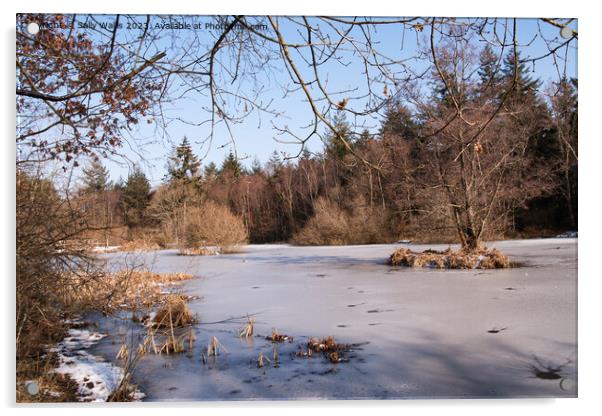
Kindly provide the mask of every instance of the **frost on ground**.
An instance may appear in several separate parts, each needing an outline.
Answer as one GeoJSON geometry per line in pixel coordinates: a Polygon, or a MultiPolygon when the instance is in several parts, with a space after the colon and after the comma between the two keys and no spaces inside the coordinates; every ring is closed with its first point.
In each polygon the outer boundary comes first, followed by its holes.
{"type": "MultiPolygon", "coordinates": [[[[89,348],[105,337],[106,335],[83,329],[70,329],[67,337],[50,351],[57,353],[59,364],[54,372],[67,375],[78,384],[78,400],[89,402],[106,402],[112,392],[118,388],[124,375],[123,369],[89,353],[85,350],[89,348]]],[[[143,393],[136,391],[131,396],[132,400],[139,400],[145,397],[143,393]]]]}

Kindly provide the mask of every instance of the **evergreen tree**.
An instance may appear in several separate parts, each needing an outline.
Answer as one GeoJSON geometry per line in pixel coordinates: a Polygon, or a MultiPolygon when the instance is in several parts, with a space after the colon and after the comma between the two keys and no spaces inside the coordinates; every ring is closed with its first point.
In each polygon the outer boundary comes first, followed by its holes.
{"type": "Polygon", "coordinates": [[[183,180],[191,182],[195,182],[199,179],[200,167],[201,164],[197,157],[193,152],[190,143],[185,135],[182,141],[175,149],[173,155],[169,158],[168,165],[168,180],[183,180]]]}
{"type": "Polygon", "coordinates": [[[555,117],[568,121],[571,129],[577,129],[578,100],[577,95],[577,79],[571,79],[563,78],[557,83],[553,83],[556,91],[552,99],[553,108],[555,113],[555,117]]]}
{"type": "Polygon", "coordinates": [[[214,162],[210,162],[204,169],[204,176],[206,180],[210,180],[215,179],[218,175],[218,169],[215,163],[214,162]]]}
{"type": "Polygon", "coordinates": [[[271,155],[266,165],[266,169],[271,176],[277,176],[280,171],[283,165],[283,163],[282,159],[279,154],[276,150],[274,150],[271,155]]]}
{"type": "Polygon", "coordinates": [[[462,73],[462,66],[465,65],[464,56],[458,49],[458,44],[449,39],[441,44],[437,53],[438,68],[432,68],[432,78],[431,82],[432,100],[436,103],[439,110],[444,112],[451,108],[455,108],[455,101],[459,106],[463,106],[468,98],[465,88],[466,86],[466,80],[462,73]]]}
{"type": "MultiPolygon", "coordinates": [[[[516,83],[514,90],[513,99],[523,102],[536,99],[536,93],[542,84],[538,79],[534,79],[528,74],[528,70],[525,62],[522,62],[519,54],[517,54],[518,62],[516,65],[516,83]]],[[[513,82],[515,66],[515,56],[513,50],[506,55],[504,61],[504,65],[502,71],[503,77],[508,86],[513,82]]]]}
{"type": "Polygon", "coordinates": [[[126,224],[130,227],[141,226],[145,224],[146,212],[149,202],[150,184],[144,172],[136,165],[133,170],[128,176],[127,180],[123,188],[120,201],[124,214],[126,224]]]}
{"type": "Polygon", "coordinates": [[[334,132],[330,132],[326,139],[326,144],[325,151],[326,157],[335,160],[341,160],[349,153],[349,149],[341,139],[345,140],[347,143],[351,144],[351,131],[344,112],[342,111],[337,111],[333,120],[334,132]]]}
{"type": "Polygon", "coordinates": [[[118,180],[114,183],[113,188],[113,190],[120,191],[122,191],[125,186],[125,182],[122,176],[120,176],[118,180]]]}
{"type": "Polygon", "coordinates": [[[488,43],[482,50],[479,57],[479,66],[478,73],[481,85],[496,84],[496,82],[500,81],[502,77],[502,72],[498,65],[498,57],[491,46],[488,43]]]}
{"type": "MultiPolygon", "coordinates": [[[[528,153],[538,159],[542,165],[546,165],[546,160],[556,151],[550,128],[551,124],[549,108],[537,93],[541,85],[541,80],[531,77],[526,63],[521,61],[520,55],[517,55],[516,74],[516,83],[505,104],[507,108],[520,112],[520,116],[515,119],[516,124],[524,129],[525,134],[529,135],[529,142],[527,148],[528,153]]],[[[503,71],[504,79],[504,85],[500,90],[500,94],[504,94],[512,84],[515,74],[515,55],[511,50],[505,58],[503,71]]]]}
{"type": "Polygon", "coordinates": [[[481,97],[492,99],[495,101],[499,98],[500,87],[504,81],[506,75],[503,70],[499,57],[488,43],[480,53],[479,60],[479,68],[478,73],[479,79],[477,93],[481,95],[481,97]]]}
{"type": "Polygon", "coordinates": [[[371,135],[368,129],[364,129],[360,134],[359,138],[356,140],[355,145],[358,149],[366,149],[367,146],[370,142],[372,140],[371,135]]]}
{"type": "Polygon", "coordinates": [[[415,139],[418,135],[418,126],[411,111],[406,107],[398,102],[387,107],[380,133],[382,137],[390,135],[399,137],[406,140],[410,140],[415,139]]]}
{"type": "Polygon", "coordinates": [[[257,157],[255,157],[252,162],[251,168],[251,172],[253,175],[257,175],[263,173],[263,169],[261,163],[257,157]]]}
{"type": "Polygon", "coordinates": [[[84,182],[83,191],[86,193],[98,193],[106,191],[111,185],[109,178],[109,172],[100,161],[94,160],[87,166],[83,170],[83,184],[84,182]]]}
{"type": "Polygon", "coordinates": [[[243,168],[239,161],[233,153],[234,152],[229,152],[222,164],[220,171],[220,175],[230,174],[235,177],[239,177],[243,172],[243,168]]]}

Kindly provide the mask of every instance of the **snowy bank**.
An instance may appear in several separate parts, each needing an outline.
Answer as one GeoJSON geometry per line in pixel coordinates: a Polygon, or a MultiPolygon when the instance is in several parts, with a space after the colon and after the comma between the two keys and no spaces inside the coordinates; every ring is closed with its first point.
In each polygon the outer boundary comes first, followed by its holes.
{"type": "MultiPolygon", "coordinates": [[[[123,369],[84,351],[97,343],[107,335],[83,329],[70,329],[67,337],[50,350],[58,355],[59,365],[53,372],[68,375],[78,386],[78,400],[88,402],[103,402],[107,401],[112,392],[118,388],[124,376],[123,369]]],[[[131,397],[135,401],[142,399],[144,394],[136,390],[131,397]]]]}

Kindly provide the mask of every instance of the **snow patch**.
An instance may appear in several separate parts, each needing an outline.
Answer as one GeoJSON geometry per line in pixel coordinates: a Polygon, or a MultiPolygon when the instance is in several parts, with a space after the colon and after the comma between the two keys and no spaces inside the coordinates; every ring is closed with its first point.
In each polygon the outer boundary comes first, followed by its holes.
{"type": "MultiPolygon", "coordinates": [[[[87,330],[70,329],[67,337],[50,350],[56,352],[59,360],[59,366],[52,371],[61,374],[66,374],[78,384],[78,400],[89,402],[103,402],[107,401],[111,393],[117,389],[124,375],[123,369],[110,363],[104,362],[101,358],[84,351],[102,339],[107,335],[87,330]]],[[[130,397],[137,402],[144,397],[144,393],[137,390],[130,397]]]]}
{"type": "Polygon", "coordinates": [[[578,238],[578,232],[576,231],[566,231],[556,236],[556,238],[578,238]]]}

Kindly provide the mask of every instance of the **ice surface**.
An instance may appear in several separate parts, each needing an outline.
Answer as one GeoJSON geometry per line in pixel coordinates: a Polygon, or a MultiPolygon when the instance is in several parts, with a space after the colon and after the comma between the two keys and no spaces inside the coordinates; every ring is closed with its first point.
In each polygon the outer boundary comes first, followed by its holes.
{"type": "MultiPolygon", "coordinates": [[[[195,329],[197,341],[191,354],[144,357],[134,377],[150,400],[335,399],[486,397],[575,397],[577,382],[576,358],[577,346],[577,239],[562,238],[495,242],[487,245],[500,249],[523,267],[501,270],[417,270],[386,266],[385,261],[398,245],[318,247],[297,247],[285,245],[248,246],[244,253],[212,257],[184,257],[171,250],[137,255],[136,262],[145,261],[155,272],[184,272],[200,277],[183,283],[182,289],[189,294],[203,297],[189,304],[201,321],[195,329]],[[322,358],[301,359],[294,356],[298,344],[306,343],[310,336],[324,337],[333,334],[338,342],[361,344],[349,353],[348,363],[331,364],[322,358]],[[279,367],[257,368],[256,361],[260,352],[273,359],[273,345],[264,339],[274,327],[280,332],[294,337],[294,343],[278,345],[279,367]],[[203,364],[200,357],[211,336],[217,336],[228,352],[203,364]],[[236,335],[246,319],[224,320],[230,317],[243,317],[247,314],[255,315],[255,337],[241,340],[236,335]],[[543,370],[559,368],[559,379],[538,379],[536,369],[543,370]]],[[[114,358],[117,347],[108,336],[91,349],[110,360],[114,358]]],[[[118,253],[103,255],[116,268],[133,258],[118,253]]],[[[413,250],[446,249],[447,245],[409,245],[413,250]]],[[[103,321],[104,329],[112,331],[123,322],[103,321]]]]}

